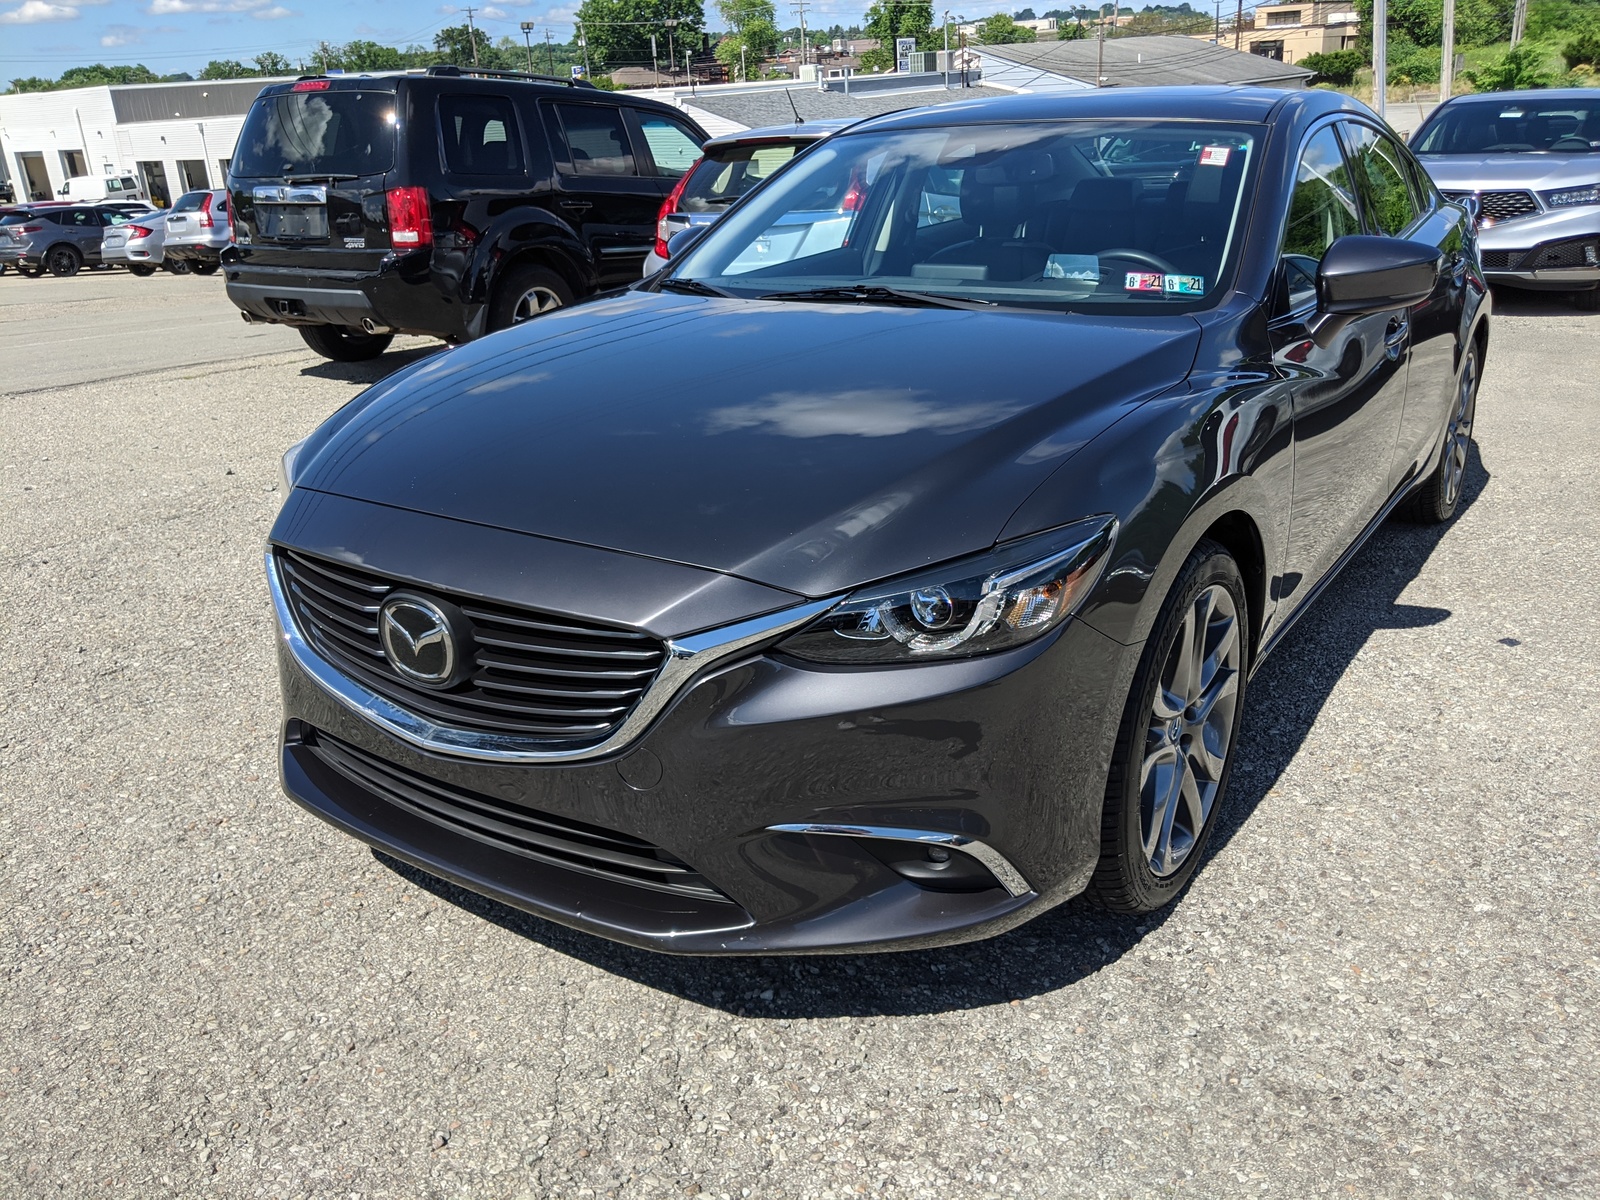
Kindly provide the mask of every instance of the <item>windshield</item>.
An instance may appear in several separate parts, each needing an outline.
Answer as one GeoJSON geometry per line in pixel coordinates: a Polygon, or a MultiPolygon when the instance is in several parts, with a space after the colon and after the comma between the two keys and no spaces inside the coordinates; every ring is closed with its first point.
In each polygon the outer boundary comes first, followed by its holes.
{"type": "Polygon", "coordinates": [[[253,106],[242,129],[230,170],[235,177],[266,178],[347,176],[353,178],[385,172],[392,165],[395,139],[395,93],[334,90],[285,94],[261,98],[253,106]]]}
{"type": "Polygon", "coordinates": [[[679,212],[719,212],[784,166],[802,149],[812,144],[810,140],[799,144],[792,142],[736,145],[711,151],[689,177],[679,203],[679,212]]]}
{"type": "Polygon", "coordinates": [[[1545,104],[1476,102],[1445,108],[1430,122],[1412,146],[1417,154],[1474,155],[1497,153],[1587,153],[1600,151],[1600,117],[1594,108],[1582,102],[1553,102],[1545,104]]]}
{"type": "Polygon", "coordinates": [[[791,299],[818,290],[865,299],[931,297],[958,302],[1080,311],[1122,310],[1133,304],[1162,310],[1206,306],[1222,289],[1243,228],[1244,183],[1251,173],[1258,127],[1191,122],[1095,120],[964,126],[836,136],[806,154],[746,204],[713,227],[662,284],[687,282],[741,296],[791,299]]]}

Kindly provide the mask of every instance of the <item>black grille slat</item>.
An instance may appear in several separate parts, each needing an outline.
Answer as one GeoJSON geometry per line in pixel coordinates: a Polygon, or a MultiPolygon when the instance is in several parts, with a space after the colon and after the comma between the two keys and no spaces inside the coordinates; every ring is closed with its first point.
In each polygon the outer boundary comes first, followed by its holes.
{"type": "Polygon", "coordinates": [[[623,722],[661,666],[666,650],[659,640],[637,631],[610,628],[559,615],[507,607],[426,587],[417,589],[458,605],[473,627],[475,672],[469,680],[446,692],[420,688],[405,680],[389,665],[380,642],[376,616],[388,594],[411,586],[343,563],[336,564],[295,551],[279,550],[277,556],[297,623],[317,650],[368,686],[403,707],[443,726],[524,735],[564,742],[601,739],[623,722]]]}
{"type": "Polygon", "coordinates": [[[1524,191],[1491,191],[1482,193],[1480,197],[1480,212],[1483,218],[1500,223],[1535,214],[1540,210],[1531,193],[1524,191]]]}
{"type": "Polygon", "coordinates": [[[516,805],[414,772],[318,731],[306,729],[303,744],[331,769],[383,800],[450,830],[521,856],[618,883],[699,900],[730,903],[728,898],[688,865],[645,840],[605,828],[516,805]]]}

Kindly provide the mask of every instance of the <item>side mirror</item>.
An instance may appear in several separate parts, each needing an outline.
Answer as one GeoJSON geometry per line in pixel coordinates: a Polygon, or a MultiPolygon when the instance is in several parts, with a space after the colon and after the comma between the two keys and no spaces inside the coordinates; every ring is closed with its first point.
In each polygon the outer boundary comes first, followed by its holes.
{"type": "Polygon", "coordinates": [[[1426,299],[1434,290],[1440,270],[1440,252],[1435,246],[1397,238],[1351,235],[1337,239],[1323,256],[1317,274],[1318,312],[1334,316],[1360,316],[1406,307],[1426,299]]]}
{"type": "Polygon", "coordinates": [[[668,260],[675,260],[694,245],[709,228],[708,224],[681,229],[672,235],[667,242],[668,260]]]}

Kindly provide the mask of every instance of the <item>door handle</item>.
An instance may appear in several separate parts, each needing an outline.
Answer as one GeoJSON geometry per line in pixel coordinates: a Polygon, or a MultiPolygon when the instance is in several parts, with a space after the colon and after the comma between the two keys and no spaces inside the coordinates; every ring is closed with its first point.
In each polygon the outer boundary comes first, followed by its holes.
{"type": "Polygon", "coordinates": [[[591,202],[579,200],[562,200],[559,203],[562,208],[581,213],[591,208],[592,206],[591,202]]]}
{"type": "Polygon", "coordinates": [[[1385,335],[1385,342],[1386,352],[1389,358],[1394,359],[1398,357],[1409,335],[1410,322],[1408,316],[1396,316],[1389,321],[1385,335]]]}

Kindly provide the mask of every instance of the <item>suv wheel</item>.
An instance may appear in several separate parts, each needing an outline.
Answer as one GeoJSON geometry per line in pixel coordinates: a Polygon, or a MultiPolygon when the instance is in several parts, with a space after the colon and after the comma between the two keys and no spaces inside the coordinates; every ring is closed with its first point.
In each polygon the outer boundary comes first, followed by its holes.
{"type": "Polygon", "coordinates": [[[497,331],[573,303],[573,295],[566,281],[556,272],[546,267],[527,264],[512,269],[500,284],[496,292],[490,315],[490,329],[497,331]]]}
{"type": "Polygon", "coordinates": [[[188,262],[184,260],[172,258],[168,258],[163,261],[163,267],[168,271],[176,275],[186,275],[190,273],[190,266],[188,262]]]}
{"type": "Polygon", "coordinates": [[[131,265],[127,268],[131,274],[137,277],[148,277],[155,274],[157,268],[147,265],[131,265]]]}
{"type": "Polygon", "coordinates": [[[334,361],[349,362],[369,360],[382,354],[393,340],[393,335],[371,335],[347,327],[327,325],[299,326],[299,331],[306,344],[319,355],[334,361]]]}
{"type": "Polygon", "coordinates": [[[45,265],[52,274],[58,277],[70,277],[76,274],[82,265],[82,257],[75,248],[67,245],[60,245],[50,249],[46,256],[45,265]]]}

